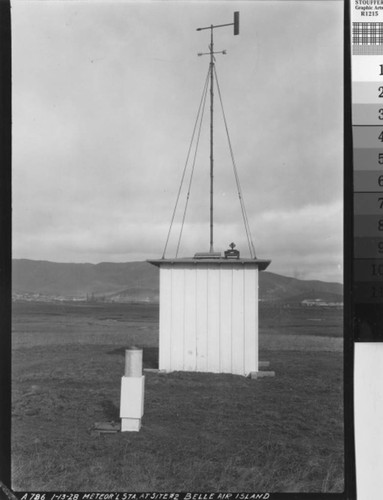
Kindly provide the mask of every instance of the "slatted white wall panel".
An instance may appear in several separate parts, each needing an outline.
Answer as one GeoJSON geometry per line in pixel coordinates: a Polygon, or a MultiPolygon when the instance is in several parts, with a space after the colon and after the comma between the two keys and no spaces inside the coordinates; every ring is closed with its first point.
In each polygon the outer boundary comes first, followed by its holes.
{"type": "Polygon", "coordinates": [[[196,362],[196,289],[196,274],[194,269],[186,268],[184,271],[185,275],[184,288],[185,297],[184,302],[184,370],[189,371],[196,371],[197,367],[196,362]]]}
{"type": "Polygon", "coordinates": [[[221,305],[220,314],[220,350],[219,354],[220,358],[220,372],[232,372],[232,307],[233,291],[232,286],[233,272],[231,267],[221,274],[221,278],[220,301],[221,305]]]}
{"type": "Polygon", "coordinates": [[[258,282],[259,272],[257,268],[246,269],[244,276],[244,337],[245,373],[249,373],[252,371],[258,371],[258,347],[259,343],[258,320],[258,282]],[[257,307],[253,307],[255,303],[257,307]]]}
{"type": "MultiPolygon", "coordinates": [[[[207,294],[207,312],[208,310],[207,319],[208,344],[207,346],[208,372],[219,373],[220,369],[219,356],[220,334],[220,266],[209,266],[208,271],[207,294]]],[[[198,274],[198,267],[196,270],[198,274]]]]}
{"type": "Polygon", "coordinates": [[[171,271],[170,267],[162,267],[160,273],[160,299],[159,324],[160,334],[159,357],[159,366],[171,366],[171,331],[172,327],[171,314],[172,294],[171,271]]]}
{"type": "Polygon", "coordinates": [[[172,370],[184,370],[184,334],[185,298],[186,293],[184,285],[184,275],[185,271],[183,267],[176,270],[171,269],[172,299],[172,303],[171,312],[172,316],[171,333],[171,362],[172,370]]]}
{"type": "Polygon", "coordinates": [[[244,371],[244,295],[244,280],[243,278],[244,272],[243,268],[233,268],[233,280],[232,284],[233,290],[233,297],[231,305],[232,309],[232,324],[231,335],[232,357],[232,373],[237,374],[242,374],[244,371]]]}
{"type": "Polygon", "coordinates": [[[196,298],[195,296],[196,304],[196,341],[197,371],[205,372],[208,371],[208,361],[207,357],[208,349],[208,332],[207,328],[208,322],[207,323],[208,311],[207,297],[208,281],[208,273],[207,268],[200,268],[196,274],[196,298]]]}
{"type": "Polygon", "coordinates": [[[214,264],[198,265],[189,264],[179,265],[164,264],[160,269],[160,369],[171,371],[177,370],[222,373],[231,373],[245,375],[258,369],[258,269],[254,266],[249,267],[234,263],[223,265],[214,264]]]}

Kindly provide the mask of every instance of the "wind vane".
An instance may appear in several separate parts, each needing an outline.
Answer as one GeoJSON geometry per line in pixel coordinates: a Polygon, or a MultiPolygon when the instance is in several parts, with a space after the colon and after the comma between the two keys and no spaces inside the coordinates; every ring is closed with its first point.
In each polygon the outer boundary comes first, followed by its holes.
{"type": "Polygon", "coordinates": [[[209,47],[209,52],[205,53],[198,53],[198,56],[210,55],[210,133],[210,254],[214,253],[213,226],[213,201],[214,155],[213,145],[214,138],[213,131],[214,121],[213,123],[214,107],[214,60],[215,62],[214,54],[226,54],[226,50],[218,51],[214,51],[213,29],[233,25],[234,29],[234,36],[239,34],[239,11],[234,12],[234,22],[225,24],[215,25],[211,25],[207,27],[197,28],[197,31],[200,31],[210,29],[211,35],[211,41],[209,47]]]}

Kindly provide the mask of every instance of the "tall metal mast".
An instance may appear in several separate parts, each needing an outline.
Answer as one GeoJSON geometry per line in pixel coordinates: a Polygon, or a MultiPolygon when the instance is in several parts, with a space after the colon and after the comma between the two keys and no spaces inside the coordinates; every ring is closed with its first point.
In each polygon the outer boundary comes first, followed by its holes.
{"type": "Polygon", "coordinates": [[[214,236],[213,232],[214,218],[213,206],[214,162],[214,89],[214,54],[226,54],[225,50],[217,52],[214,51],[213,29],[226,26],[234,25],[234,35],[239,35],[239,12],[234,12],[234,22],[220,25],[211,25],[207,27],[197,28],[197,31],[208,29],[210,29],[211,35],[211,39],[208,53],[198,53],[198,56],[206,55],[210,55],[210,253],[214,253],[214,236]]]}
{"type": "Polygon", "coordinates": [[[214,102],[214,54],[213,31],[213,27],[211,27],[211,33],[210,56],[210,253],[214,253],[213,230],[213,180],[214,176],[213,171],[214,165],[213,142],[214,137],[213,134],[213,124],[214,102]]]}

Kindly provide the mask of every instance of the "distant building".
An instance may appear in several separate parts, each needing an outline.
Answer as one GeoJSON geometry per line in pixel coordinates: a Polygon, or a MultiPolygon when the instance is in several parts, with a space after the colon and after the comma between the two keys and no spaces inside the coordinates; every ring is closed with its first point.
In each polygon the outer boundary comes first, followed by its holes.
{"type": "Polygon", "coordinates": [[[315,299],[305,299],[301,301],[301,305],[307,307],[343,307],[343,302],[329,302],[322,300],[324,299],[317,298],[315,299]]]}

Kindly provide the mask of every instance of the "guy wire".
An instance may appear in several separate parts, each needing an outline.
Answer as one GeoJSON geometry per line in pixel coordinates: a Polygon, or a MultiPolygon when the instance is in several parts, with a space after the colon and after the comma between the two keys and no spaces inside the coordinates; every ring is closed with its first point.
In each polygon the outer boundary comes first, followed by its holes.
{"type": "Polygon", "coordinates": [[[192,146],[197,125],[199,116],[206,91],[208,84],[210,72],[210,66],[206,77],[202,94],[195,122],[189,147],[184,167],[179,188],[174,209],[173,212],[169,229],[165,245],[163,252],[162,258],[164,260],[171,232],[172,227],[174,220],[178,204],[183,183],[187,167],[192,146]]]}

